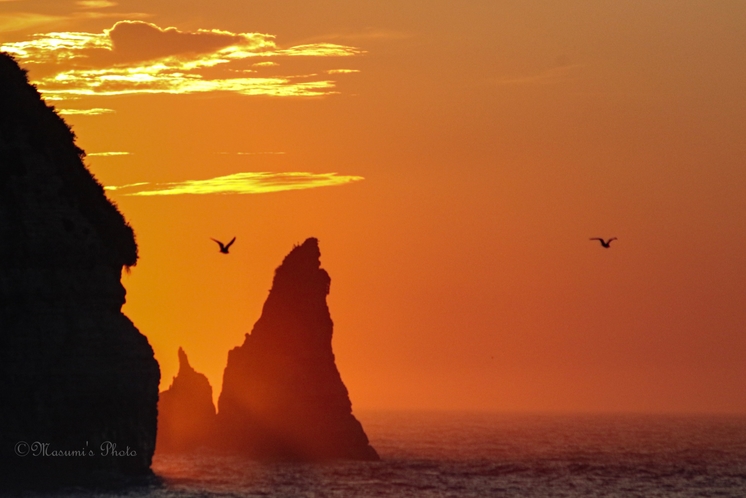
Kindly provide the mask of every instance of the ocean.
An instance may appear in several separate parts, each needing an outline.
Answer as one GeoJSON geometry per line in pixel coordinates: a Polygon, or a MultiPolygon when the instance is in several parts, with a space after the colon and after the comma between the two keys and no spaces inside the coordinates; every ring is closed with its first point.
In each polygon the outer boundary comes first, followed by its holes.
{"type": "Polygon", "coordinates": [[[721,497],[746,498],[746,416],[602,415],[520,415],[465,413],[395,412],[362,412],[357,415],[382,459],[378,462],[282,463],[261,463],[234,457],[209,455],[181,456],[156,455],[153,467],[161,482],[115,491],[93,491],[70,489],[53,493],[29,493],[24,496],[148,497],[167,498],[208,497],[555,497],[721,497]]]}

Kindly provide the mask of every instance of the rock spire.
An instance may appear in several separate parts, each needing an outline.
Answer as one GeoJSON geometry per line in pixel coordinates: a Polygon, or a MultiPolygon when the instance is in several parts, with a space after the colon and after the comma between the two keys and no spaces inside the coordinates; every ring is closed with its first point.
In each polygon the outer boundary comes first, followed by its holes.
{"type": "Polygon", "coordinates": [[[260,317],[242,345],[229,352],[218,408],[218,422],[223,446],[257,458],[315,460],[340,458],[349,459],[379,459],[361,425],[353,415],[349,397],[336,366],[332,348],[333,323],[325,300],[330,288],[330,277],[320,266],[320,253],[317,239],[309,238],[302,244],[293,248],[276,270],[272,286],[260,317]]]}
{"type": "Polygon", "coordinates": [[[168,390],[161,392],[158,406],[159,418],[157,445],[157,452],[181,452],[197,450],[213,446],[215,442],[214,437],[216,413],[212,397],[212,388],[206,376],[195,371],[189,363],[187,356],[183,349],[179,347],[179,371],[168,390]]]}

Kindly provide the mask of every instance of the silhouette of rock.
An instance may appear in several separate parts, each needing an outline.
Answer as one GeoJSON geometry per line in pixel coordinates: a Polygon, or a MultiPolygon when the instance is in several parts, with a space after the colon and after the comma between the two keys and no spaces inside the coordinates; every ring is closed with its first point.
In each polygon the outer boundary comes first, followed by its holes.
{"type": "Polygon", "coordinates": [[[195,371],[189,363],[186,353],[181,348],[178,350],[180,370],[168,390],[161,392],[158,407],[158,434],[156,447],[158,452],[181,452],[190,451],[211,446],[214,442],[213,438],[216,419],[216,413],[212,397],[212,388],[206,376],[195,371]]]}
{"type": "Polygon", "coordinates": [[[148,341],[120,311],[125,299],[125,290],[120,281],[122,268],[134,265],[138,257],[134,234],[116,207],[106,198],[102,187],[82,164],[83,151],[75,145],[73,132],[43,100],[11,57],[0,53],[0,464],[2,477],[30,481],[29,476],[65,476],[72,480],[96,474],[148,474],[156,438],[159,368],[148,341]]]}
{"type": "Polygon", "coordinates": [[[326,301],[330,286],[330,277],[320,266],[320,253],[317,239],[310,238],[290,252],[276,270],[272,288],[251,334],[246,336],[243,345],[230,351],[224,375],[223,389],[219,399],[218,421],[224,447],[261,459],[288,459],[317,460],[341,458],[374,460],[378,458],[358,420],[353,416],[347,390],[336,367],[331,345],[333,325],[326,301]]]}

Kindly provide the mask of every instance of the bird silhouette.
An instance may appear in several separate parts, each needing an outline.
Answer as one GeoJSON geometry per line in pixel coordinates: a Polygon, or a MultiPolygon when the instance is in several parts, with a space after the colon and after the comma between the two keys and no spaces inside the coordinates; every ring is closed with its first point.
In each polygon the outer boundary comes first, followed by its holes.
{"type": "Polygon", "coordinates": [[[591,238],[588,240],[599,240],[603,248],[609,248],[612,241],[618,239],[615,237],[611,238],[605,241],[604,239],[600,238],[596,237],[598,238],[591,238]]]}
{"type": "Polygon", "coordinates": [[[229,254],[229,249],[236,239],[236,237],[234,237],[231,241],[226,244],[224,244],[220,241],[213,238],[210,239],[214,241],[220,246],[220,252],[223,254],[229,254]]]}

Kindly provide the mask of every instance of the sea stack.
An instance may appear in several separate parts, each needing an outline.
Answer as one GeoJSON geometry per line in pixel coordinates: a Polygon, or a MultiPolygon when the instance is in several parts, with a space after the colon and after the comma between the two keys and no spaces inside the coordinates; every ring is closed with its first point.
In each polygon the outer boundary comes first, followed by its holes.
{"type": "Polygon", "coordinates": [[[186,354],[183,349],[179,348],[179,371],[168,390],[161,392],[158,407],[158,432],[156,449],[160,453],[188,452],[203,449],[214,445],[214,437],[216,413],[212,397],[212,388],[206,376],[195,371],[190,364],[186,354]]]}
{"type": "Polygon", "coordinates": [[[57,476],[69,480],[104,474],[148,474],[156,438],[159,368],[148,341],[121,312],[126,292],[120,281],[122,269],[135,265],[138,255],[133,231],[82,162],[85,153],[75,145],[74,134],[52,107],[47,106],[12,57],[0,53],[0,464],[2,477],[32,484],[36,477],[57,476]]]}
{"type": "Polygon", "coordinates": [[[224,375],[223,387],[218,404],[218,418],[222,446],[258,459],[309,460],[344,459],[377,460],[378,456],[357,419],[353,416],[349,397],[336,366],[332,348],[333,323],[326,302],[330,287],[330,276],[320,266],[320,253],[317,239],[309,238],[302,244],[293,248],[275,272],[273,284],[260,317],[242,345],[230,351],[224,375]]]}

